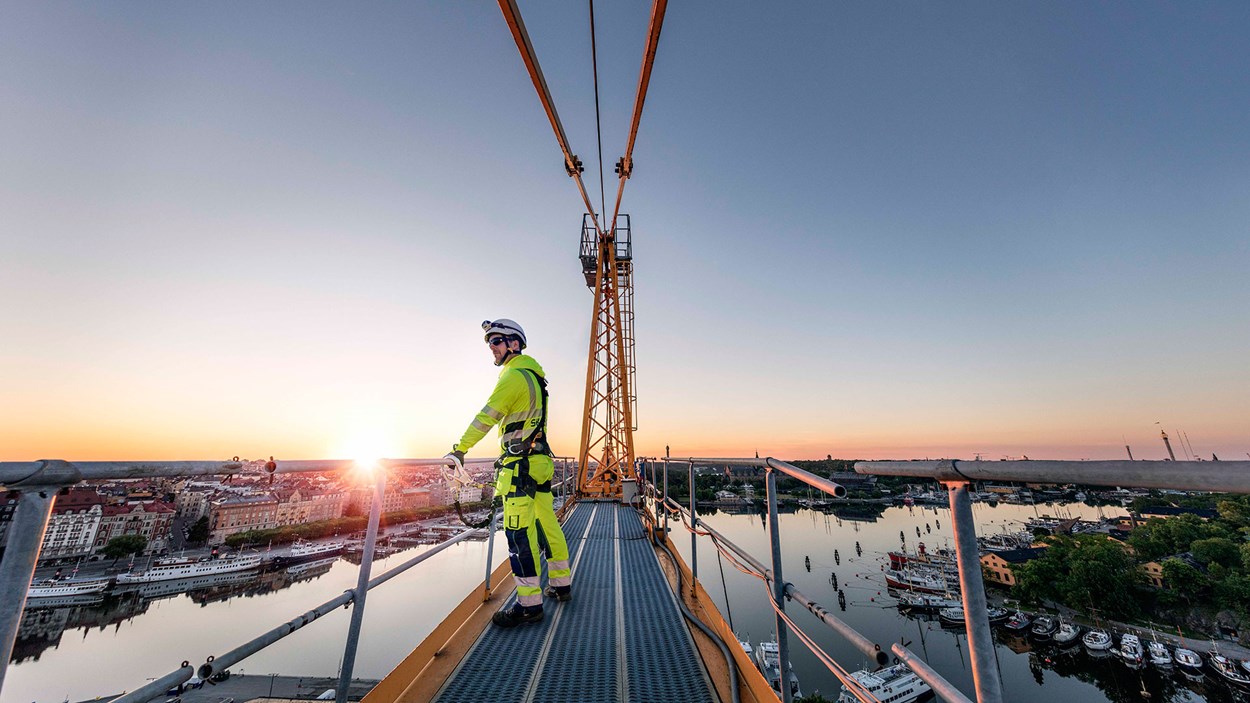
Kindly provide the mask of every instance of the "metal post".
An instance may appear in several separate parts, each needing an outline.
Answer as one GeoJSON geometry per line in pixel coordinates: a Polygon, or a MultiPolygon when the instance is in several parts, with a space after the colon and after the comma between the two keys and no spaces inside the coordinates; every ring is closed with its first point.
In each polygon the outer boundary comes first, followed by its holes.
{"type": "Polygon", "coordinates": [[[336,692],[336,703],[346,703],[359,640],[370,576],[385,489],[386,474],[384,469],[377,467],[375,480],[373,501],[370,508],[364,549],[355,592],[350,624],[346,642],[342,668],[336,692]]]}
{"type": "Polygon", "coordinates": [[[783,617],[786,585],[783,577],[777,503],[776,471],[769,467],[766,480],[769,517],[769,534],[772,554],[773,596],[778,612],[775,617],[779,659],[780,689],[782,703],[791,703],[792,697],[789,680],[790,670],[787,630],[783,617]]]}
{"type": "Polygon", "coordinates": [[[6,550],[0,565],[0,691],[7,670],[36,563],[58,488],[45,486],[23,488],[9,526],[6,550]]]}
{"type": "Polygon", "coordinates": [[[493,544],[497,526],[498,512],[495,507],[492,498],[491,507],[491,517],[487,534],[487,551],[485,571],[483,602],[488,601],[491,595],[491,584],[490,580],[492,571],[493,555],[493,544]]]}
{"type": "Polygon", "coordinates": [[[949,501],[955,534],[959,576],[976,696],[979,703],[1001,703],[1003,699],[1001,681],[995,665],[994,645],[987,610],[987,605],[971,504],[967,482],[948,482],[949,501]]]}
{"type": "Polygon", "coordinates": [[[668,523],[669,519],[669,511],[667,505],[669,498],[668,473],[668,461],[666,457],[663,466],[663,498],[662,505],[664,505],[663,535],[661,539],[667,543],[669,531],[668,523]]]}
{"type": "Polygon", "coordinates": [[[691,586],[692,597],[697,593],[697,571],[698,567],[697,556],[697,534],[694,530],[697,523],[694,462],[690,462],[689,467],[689,505],[691,533],[691,569],[692,573],[691,586]]]}

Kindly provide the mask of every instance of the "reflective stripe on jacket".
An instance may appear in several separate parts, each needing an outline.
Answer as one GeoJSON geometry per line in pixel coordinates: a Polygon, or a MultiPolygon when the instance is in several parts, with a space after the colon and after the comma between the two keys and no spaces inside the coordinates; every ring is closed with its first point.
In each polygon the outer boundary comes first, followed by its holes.
{"type": "Polygon", "coordinates": [[[528,355],[519,355],[510,358],[503,366],[497,383],[487,403],[472,421],[454,448],[465,453],[478,443],[493,426],[500,424],[500,445],[502,454],[506,454],[509,442],[522,442],[531,435],[541,422],[543,407],[542,392],[534,376],[521,370],[526,368],[544,379],[545,375],[539,363],[528,355]]]}

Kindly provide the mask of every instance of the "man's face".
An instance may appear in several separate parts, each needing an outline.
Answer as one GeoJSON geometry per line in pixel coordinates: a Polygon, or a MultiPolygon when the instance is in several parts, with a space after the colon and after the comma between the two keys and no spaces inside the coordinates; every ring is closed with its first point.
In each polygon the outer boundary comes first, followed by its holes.
{"type": "Polygon", "coordinates": [[[492,335],[488,340],[488,344],[494,359],[495,365],[500,365],[505,357],[508,353],[508,349],[511,345],[506,338],[501,335],[492,335]]]}

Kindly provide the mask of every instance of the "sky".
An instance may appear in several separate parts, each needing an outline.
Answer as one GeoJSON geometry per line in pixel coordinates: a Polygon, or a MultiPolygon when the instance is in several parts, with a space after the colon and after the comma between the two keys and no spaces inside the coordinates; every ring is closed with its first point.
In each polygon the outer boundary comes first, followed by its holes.
{"type": "MultiPolygon", "coordinates": [[[[678,456],[1088,458],[1164,458],[1159,430],[1182,434],[1203,458],[1250,459],[1250,71],[1250,5],[1243,2],[789,3],[673,3],[669,6],[622,209],[633,218],[640,454],[678,456]]],[[[558,454],[577,453],[592,299],[577,262],[582,205],[498,6],[493,3],[166,3],[17,1],[0,4],[0,460],[430,457],[445,454],[489,395],[496,376],[479,322],[504,316],[521,322],[551,382],[551,440],[558,454]]],[[[587,5],[519,2],[561,118],[598,203],[598,158],[587,5]]],[[[608,179],[625,146],[650,5],[637,0],[596,6],[603,156],[608,179]]],[[[470,456],[495,452],[487,439],[470,456]]]]}

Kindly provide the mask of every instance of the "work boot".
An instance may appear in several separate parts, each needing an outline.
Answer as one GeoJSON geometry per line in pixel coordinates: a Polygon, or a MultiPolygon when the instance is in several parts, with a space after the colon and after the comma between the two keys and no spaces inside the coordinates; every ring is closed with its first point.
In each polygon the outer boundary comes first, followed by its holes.
{"type": "Polygon", "coordinates": [[[508,610],[500,610],[493,614],[492,622],[499,627],[510,628],[520,624],[538,622],[543,621],[543,611],[542,606],[525,607],[518,604],[508,610]]]}
{"type": "Polygon", "coordinates": [[[544,589],[544,595],[548,598],[554,599],[558,601],[564,602],[572,600],[571,586],[549,586],[544,589]]]}

